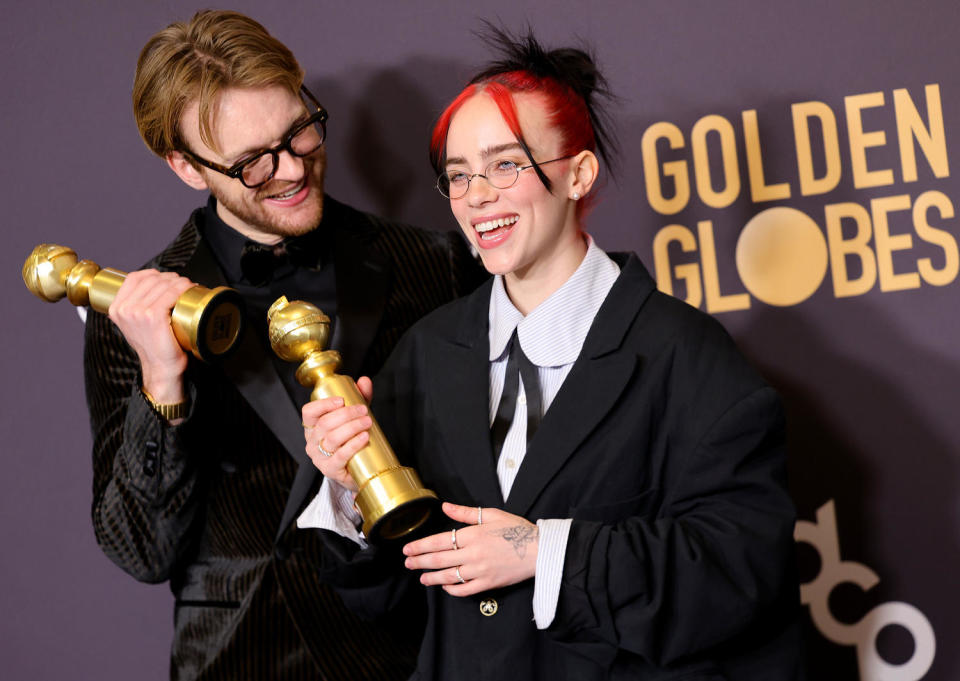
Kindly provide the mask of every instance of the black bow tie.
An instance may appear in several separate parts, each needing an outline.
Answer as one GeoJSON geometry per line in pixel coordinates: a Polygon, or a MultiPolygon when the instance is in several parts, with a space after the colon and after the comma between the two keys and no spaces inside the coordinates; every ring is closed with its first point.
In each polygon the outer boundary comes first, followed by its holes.
{"type": "Polygon", "coordinates": [[[275,245],[267,245],[248,240],[241,251],[240,265],[243,278],[253,286],[263,286],[272,280],[276,272],[288,265],[292,268],[297,266],[317,268],[321,258],[319,230],[314,230],[304,235],[286,239],[275,245]]]}

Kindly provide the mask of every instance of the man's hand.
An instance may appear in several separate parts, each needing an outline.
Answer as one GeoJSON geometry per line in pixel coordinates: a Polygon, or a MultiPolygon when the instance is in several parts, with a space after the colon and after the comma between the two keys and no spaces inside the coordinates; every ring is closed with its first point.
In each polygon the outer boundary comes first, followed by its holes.
{"type": "Polygon", "coordinates": [[[187,366],[187,355],[177,342],[171,326],[171,313],[179,296],[195,285],[190,280],[171,272],[159,272],[155,270],[144,270],[129,273],[110,305],[108,315],[137,354],[141,365],[143,388],[159,403],[169,404],[181,402],[185,399],[183,376],[187,366]]]}

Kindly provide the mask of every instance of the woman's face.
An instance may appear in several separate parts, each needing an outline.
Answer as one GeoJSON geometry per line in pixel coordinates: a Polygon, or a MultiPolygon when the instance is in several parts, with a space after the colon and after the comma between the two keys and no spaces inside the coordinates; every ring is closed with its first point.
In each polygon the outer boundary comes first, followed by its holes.
{"type": "MultiPolygon", "coordinates": [[[[542,170],[551,180],[553,193],[548,191],[532,168],[521,170],[515,184],[507,189],[498,189],[481,177],[473,177],[465,196],[450,201],[452,211],[467,238],[477,248],[487,271],[514,279],[549,282],[560,277],[561,282],[574,271],[582,259],[584,250],[575,215],[575,203],[570,200],[573,158],[542,165],[542,170]]],[[[448,173],[458,171],[469,176],[483,172],[494,162],[512,162],[518,167],[528,166],[529,162],[514,134],[509,129],[493,99],[484,93],[478,93],[464,103],[452,118],[446,142],[447,159],[445,168],[448,173]]],[[[515,94],[514,99],[521,128],[534,159],[540,163],[563,156],[560,133],[549,126],[537,95],[515,94]]]]}

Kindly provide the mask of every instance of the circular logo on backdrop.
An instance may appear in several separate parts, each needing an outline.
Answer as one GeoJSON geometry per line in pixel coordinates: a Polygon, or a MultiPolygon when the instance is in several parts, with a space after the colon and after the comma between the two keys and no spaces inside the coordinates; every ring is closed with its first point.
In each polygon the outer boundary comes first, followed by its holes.
{"type": "Polygon", "coordinates": [[[754,297],[768,304],[778,306],[791,306],[806,300],[818,289],[828,270],[828,250],[825,238],[818,225],[802,211],[787,207],[774,207],[762,211],[749,220],[739,236],[736,249],[736,266],[744,285],[754,297]]]}

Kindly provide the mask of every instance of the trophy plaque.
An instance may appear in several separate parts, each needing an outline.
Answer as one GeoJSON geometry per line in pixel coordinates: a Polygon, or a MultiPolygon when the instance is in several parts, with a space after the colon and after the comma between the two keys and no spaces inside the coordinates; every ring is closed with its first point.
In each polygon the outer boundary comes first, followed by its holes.
{"type": "MultiPolygon", "coordinates": [[[[359,488],[355,503],[363,519],[363,532],[371,542],[400,539],[425,523],[439,504],[437,495],[424,487],[415,470],[400,464],[372,414],[373,423],[369,430],[369,443],[351,458],[346,468],[359,488]]],[[[326,350],[330,331],[329,318],[314,305],[301,301],[288,302],[284,296],[273,303],[268,312],[270,342],[275,353],[285,361],[301,362],[296,371],[296,378],[301,385],[312,389],[311,400],[335,396],[342,397],[344,405],[367,404],[352,378],[335,373],[342,359],[337,351],[326,350]]]]}
{"type": "MultiPolygon", "coordinates": [[[[90,307],[105,314],[126,276],[124,272],[109,268],[101,268],[94,262],[87,260],[78,261],[75,251],[67,247],[51,244],[40,244],[33,250],[24,263],[22,275],[25,284],[32,293],[44,301],[53,302],[65,297],[74,305],[90,307]]],[[[241,332],[243,301],[235,290],[223,286],[212,289],[197,285],[181,294],[172,312],[171,324],[175,337],[182,348],[202,360],[211,360],[226,353],[233,347],[241,332]]]]}

